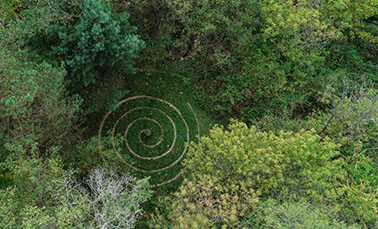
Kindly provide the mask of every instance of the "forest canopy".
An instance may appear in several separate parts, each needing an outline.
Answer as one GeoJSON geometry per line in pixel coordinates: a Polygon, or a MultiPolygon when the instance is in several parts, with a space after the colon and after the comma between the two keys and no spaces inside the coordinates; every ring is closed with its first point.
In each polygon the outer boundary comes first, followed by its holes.
{"type": "Polygon", "coordinates": [[[127,0],[1,0],[0,9],[0,228],[378,228],[378,0],[127,0]]]}

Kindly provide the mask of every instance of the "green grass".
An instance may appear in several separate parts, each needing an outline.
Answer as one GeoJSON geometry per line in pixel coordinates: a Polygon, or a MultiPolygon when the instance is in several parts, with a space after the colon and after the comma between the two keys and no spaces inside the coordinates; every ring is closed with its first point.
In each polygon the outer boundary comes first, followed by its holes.
{"type": "MultiPolygon", "coordinates": [[[[119,120],[115,130],[116,139],[120,139],[120,143],[117,147],[123,159],[134,166],[141,169],[148,170],[161,168],[166,166],[178,159],[187,144],[186,127],[179,114],[167,104],[148,98],[139,98],[141,99],[131,100],[121,105],[115,110],[111,114],[104,123],[102,133],[102,137],[108,137],[117,120],[119,120]],[[169,154],[156,160],[142,160],[134,156],[126,147],[124,133],[130,123],[139,118],[145,118],[156,119],[164,129],[164,137],[162,141],[159,145],[152,149],[145,147],[140,143],[139,136],[144,143],[150,145],[156,144],[160,139],[161,131],[159,125],[152,121],[148,120],[140,120],[134,123],[129,129],[127,139],[131,148],[138,154],[145,157],[152,157],[160,155],[170,148],[174,134],[171,121],[163,114],[155,109],[159,109],[167,114],[175,122],[177,131],[176,144],[169,154]],[[123,114],[137,107],[150,107],[154,109],[141,109],[132,111],[126,116],[120,119],[123,114]],[[152,132],[149,135],[142,131],[148,129],[152,132]]],[[[201,109],[196,101],[196,95],[194,90],[186,78],[176,74],[171,74],[155,72],[146,72],[140,71],[135,74],[126,76],[121,79],[120,85],[124,85],[122,89],[130,91],[123,99],[143,95],[162,99],[170,103],[178,109],[185,120],[189,130],[189,141],[198,142],[198,134],[196,118],[187,103],[189,103],[197,116],[199,122],[201,136],[208,134],[210,128],[215,122],[201,109]]],[[[110,165],[115,166],[121,169],[130,171],[136,176],[140,178],[145,177],[150,177],[150,184],[157,184],[175,177],[183,168],[181,161],[172,167],[166,170],[154,173],[149,173],[139,172],[131,169],[119,159],[116,153],[112,151],[111,155],[110,165]]],[[[157,187],[153,188],[154,194],[151,200],[143,206],[146,212],[145,217],[138,222],[137,228],[146,228],[146,222],[150,213],[154,211],[158,203],[156,200],[158,196],[163,196],[177,190],[182,181],[182,176],[170,183],[157,187]]],[[[107,111],[92,113],[86,123],[87,128],[86,135],[88,138],[97,136],[100,124],[104,117],[107,111]]]]}
{"type": "MultiPolygon", "coordinates": [[[[187,129],[184,122],[178,113],[167,104],[150,98],[138,98],[140,99],[131,100],[122,104],[106,119],[102,133],[109,133],[117,122],[115,129],[115,135],[121,136],[121,141],[119,153],[125,161],[137,168],[144,170],[154,170],[168,166],[178,159],[182,153],[187,142],[187,129]],[[165,156],[155,160],[143,160],[136,157],[127,149],[125,138],[125,132],[129,124],[138,119],[129,129],[126,138],[131,149],[140,156],[147,157],[157,157],[171,148],[174,137],[172,122],[158,109],[164,112],[172,119],[176,126],[176,143],[171,152],[165,156]],[[163,137],[161,143],[157,146],[151,149],[142,145],[139,139],[140,138],[144,144],[153,145],[160,141],[162,133],[160,126],[150,119],[158,120],[163,130],[163,137]],[[138,107],[148,107],[153,109],[143,109],[131,110],[138,107]],[[131,111],[129,114],[121,118],[127,111],[131,111]],[[145,130],[152,132],[148,135],[145,130]]],[[[141,95],[149,96],[162,99],[170,103],[178,109],[185,120],[189,130],[189,139],[194,142],[198,141],[198,134],[196,118],[188,104],[190,104],[198,118],[201,135],[207,134],[213,122],[197,105],[193,90],[180,75],[152,72],[138,72],[137,74],[125,77],[124,81],[125,89],[130,93],[123,99],[141,95]]],[[[141,177],[149,176],[151,185],[158,184],[175,177],[183,168],[181,161],[168,169],[154,173],[136,172],[136,176],[141,177]]],[[[180,178],[175,181],[164,185],[155,189],[157,194],[163,194],[177,189],[183,178],[180,178]]],[[[115,153],[114,157],[118,157],[115,153]]]]}

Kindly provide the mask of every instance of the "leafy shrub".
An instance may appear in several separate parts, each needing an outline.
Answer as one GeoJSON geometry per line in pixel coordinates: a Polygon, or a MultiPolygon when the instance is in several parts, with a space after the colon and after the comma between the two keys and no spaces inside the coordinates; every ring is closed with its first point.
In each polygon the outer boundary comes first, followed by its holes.
{"type": "Polygon", "coordinates": [[[148,64],[149,67],[153,66],[160,67],[164,64],[167,64],[168,57],[170,56],[169,49],[172,45],[172,34],[175,32],[179,33],[179,29],[177,23],[177,19],[171,9],[168,7],[169,1],[165,0],[146,1],[144,0],[136,0],[134,1],[122,2],[116,5],[116,11],[127,11],[130,15],[130,23],[138,27],[138,33],[145,42],[147,47],[141,51],[138,60],[139,63],[148,64]]]}
{"type": "Polygon", "coordinates": [[[349,175],[357,185],[365,181],[373,191],[377,187],[378,175],[378,160],[376,150],[378,135],[378,131],[377,127],[378,121],[378,102],[377,89],[373,79],[366,76],[354,76],[353,74],[342,71],[334,73],[332,81],[325,84],[324,88],[318,99],[327,107],[313,113],[305,119],[291,119],[286,116],[266,116],[256,122],[258,128],[267,131],[273,131],[277,133],[281,130],[289,130],[297,132],[302,128],[309,129],[314,128],[318,134],[323,137],[327,136],[334,142],[341,145],[340,150],[347,164],[346,165],[349,175]]]}
{"type": "Polygon", "coordinates": [[[36,141],[40,142],[41,147],[48,147],[67,143],[68,139],[74,136],[75,128],[79,120],[78,113],[80,110],[81,99],[78,97],[67,97],[64,87],[64,78],[67,72],[62,68],[55,68],[46,62],[40,63],[33,62],[24,51],[18,51],[14,52],[4,48],[0,50],[0,83],[0,120],[4,125],[0,125],[0,142],[4,143],[11,141],[27,144],[36,141]]]}
{"type": "Polygon", "coordinates": [[[363,182],[370,184],[370,188],[374,189],[378,184],[378,158],[375,152],[378,144],[378,104],[377,106],[378,98],[377,89],[373,81],[363,77],[357,80],[349,79],[346,77],[342,77],[341,86],[335,83],[327,85],[321,99],[332,108],[328,112],[320,113],[312,118],[317,120],[321,125],[319,131],[322,134],[328,136],[341,145],[341,149],[345,156],[348,163],[348,168],[352,178],[356,184],[363,182]]]}
{"type": "Polygon", "coordinates": [[[353,151],[357,152],[362,150],[364,143],[372,144],[370,146],[377,144],[377,134],[375,126],[378,124],[378,91],[373,81],[364,77],[363,76],[356,80],[351,77],[346,76],[342,77],[336,76],[335,82],[326,85],[321,97],[320,100],[329,106],[330,108],[329,112],[325,112],[320,114],[315,118],[323,122],[321,133],[332,138],[343,146],[343,151],[353,154],[353,151]]]}
{"type": "Polygon", "coordinates": [[[271,112],[275,113],[285,109],[292,111],[307,106],[311,103],[311,99],[321,87],[324,75],[324,51],[323,47],[331,38],[336,37],[334,30],[322,16],[319,9],[307,5],[308,1],[299,3],[287,1],[237,1],[229,2],[213,0],[209,1],[193,1],[182,0],[178,1],[169,1],[169,5],[180,20],[183,28],[181,41],[192,46],[190,57],[195,59],[195,66],[201,87],[207,97],[205,101],[206,108],[225,120],[235,118],[249,123],[255,117],[271,112]]]}
{"type": "Polygon", "coordinates": [[[26,9],[30,6],[37,3],[40,0],[4,0],[0,2],[0,26],[7,23],[11,20],[15,18],[21,14],[19,13],[26,9]]]}
{"type": "Polygon", "coordinates": [[[15,144],[7,144],[7,149],[10,153],[6,161],[0,164],[1,168],[6,168],[10,176],[12,182],[11,186],[0,189],[0,226],[3,228],[23,228],[22,224],[24,220],[29,219],[28,212],[32,210],[43,212],[45,212],[47,206],[55,206],[55,201],[51,194],[56,190],[56,187],[52,181],[64,175],[64,171],[62,168],[62,164],[58,157],[56,148],[49,149],[48,154],[56,156],[48,160],[41,158],[37,143],[32,143],[30,151],[24,148],[25,147],[15,144]]]}
{"type": "Polygon", "coordinates": [[[247,184],[241,181],[237,184],[230,186],[226,186],[216,181],[215,177],[207,175],[196,177],[192,180],[186,179],[180,187],[180,189],[171,196],[164,199],[162,204],[167,208],[162,211],[158,211],[156,216],[154,216],[153,221],[150,226],[157,228],[213,228],[218,226],[225,227],[236,227],[241,224],[241,219],[252,209],[257,205],[258,201],[256,194],[247,184]]]}
{"type": "Polygon", "coordinates": [[[169,10],[162,11],[175,15],[169,22],[172,35],[172,41],[189,50],[186,58],[196,72],[191,75],[205,98],[203,101],[205,108],[226,123],[231,117],[251,124],[253,119],[270,113],[279,114],[283,111],[289,113],[290,117],[309,114],[315,106],[319,105],[315,98],[330,75],[329,73],[340,68],[358,69],[362,72],[369,71],[376,75],[376,47],[377,36],[376,29],[377,4],[376,0],[348,2],[343,0],[335,2],[293,1],[270,0],[258,1],[225,1],[211,0],[207,1],[167,0],[169,10]],[[352,51],[346,54],[346,50],[352,51]]]}
{"type": "MultiPolygon", "coordinates": [[[[123,163],[119,158],[114,156],[114,147],[120,151],[121,151],[121,146],[124,139],[123,135],[117,134],[112,138],[110,134],[100,138],[100,143],[98,136],[92,137],[88,139],[79,141],[77,145],[75,145],[75,153],[70,155],[70,157],[66,158],[65,163],[69,165],[71,168],[75,168],[75,172],[81,176],[86,176],[91,171],[101,166],[106,162],[106,166],[110,166],[118,168],[118,172],[127,174],[131,172],[130,168],[123,163]]],[[[124,157],[128,157],[125,154],[124,157]]]]}
{"type": "Polygon", "coordinates": [[[212,129],[209,137],[204,137],[201,140],[201,145],[191,147],[188,153],[188,158],[186,164],[194,174],[212,174],[220,181],[230,183],[238,182],[240,180],[246,180],[252,182],[254,188],[262,194],[273,194],[280,195],[287,191],[293,198],[297,195],[308,195],[310,189],[315,198],[320,198],[325,190],[332,190],[332,185],[331,181],[342,178],[345,175],[338,170],[342,164],[342,159],[331,160],[340,155],[335,144],[327,140],[324,142],[320,141],[320,136],[318,136],[312,131],[302,131],[296,134],[289,132],[282,132],[277,136],[272,133],[260,132],[253,126],[249,128],[243,123],[234,122],[229,126],[227,130],[217,126],[212,129]]]}
{"type": "Polygon", "coordinates": [[[286,202],[280,203],[272,199],[269,199],[258,206],[252,214],[248,216],[248,220],[245,221],[243,226],[247,226],[250,228],[320,228],[324,229],[327,228],[361,228],[356,225],[348,226],[345,223],[336,221],[335,216],[330,209],[323,209],[313,205],[305,201],[291,202],[286,202]]]}
{"type": "Polygon", "coordinates": [[[8,170],[12,176],[12,185],[5,189],[0,189],[0,227],[5,228],[65,228],[78,227],[101,228],[108,227],[115,228],[120,227],[133,228],[142,212],[141,204],[150,198],[151,193],[148,189],[149,184],[147,179],[138,180],[130,176],[117,174],[115,170],[107,169],[96,169],[91,171],[87,179],[80,183],[74,176],[72,172],[63,171],[63,165],[56,148],[52,148],[50,152],[53,159],[45,160],[39,155],[37,144],[34,144],[30,152],[17,145],[9,145],[8,150],[12,153],[6,163],[2,163],[8,170]]]}
{"type": "Polygon", "coordinates": [[[236,184],[243,181],[258,193],[259,197],[272,198],[282,201],[303,199],[323,205],[333,205],[340,210],[340,217],[351,222],[360,221],[364,223],[370,223],[377,219],[377,206],[378,200],[375,192],[366,191],[364,184],[351,184],[348,179],[346,170],[344,169],[345,163],[341,156],[337,146],[326,137],[323,139],[312,130],[308,131],[303,130],[297,133],[280,131],[278,136],[271,132],[260,132],[253,126],[249,128],[243,123],[232,122],[226,130],[217,126],[212,129],[209,137],[202,137],[200,145],[192,145],[188,153],[188,158],[185,163],[193,175],[211,175],[215,177],[216,181],[228,186],[236,184]]]}

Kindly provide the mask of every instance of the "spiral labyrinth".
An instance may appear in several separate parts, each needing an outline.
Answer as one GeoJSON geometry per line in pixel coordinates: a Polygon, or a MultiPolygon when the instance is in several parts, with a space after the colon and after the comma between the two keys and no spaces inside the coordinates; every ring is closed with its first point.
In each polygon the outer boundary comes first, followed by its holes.
{"type": "MultiPolygon", "coordinates": [[[[185,168],[176,169],[181,165],[179,163],[184,157],[187,151],[187,143],[191,140],[190,127],[186,119],[178,108],[168,101],[155,97],[142,95],[126,98],[118,103],[115,110],[107,112],[102,121],[99,128],[98,139],[98,144],[100,152],[102,151],[101,138],[106,134],[111,137],[112,150],[122,163],[137,172],[148,174],[161,173],[169,174],[171,177],[164,176],[165,180],[160,180],[150,186],[157,187],[169,183],[177,179],[182,173],[185,168]],[[122,134],[122,147],[117,147],[115,139],[122,134]],[[175,169],[175,174],[165,172],[174,167],[175,169]]],[[[197,140],[200,141],[200,130],[198,118],[191,105],[188,102],[187,105],[193,115],[194,120],[196,124],[197,140]]],[[[106,164],[106,160],[101,154],[102,158],[106,164]]]]}

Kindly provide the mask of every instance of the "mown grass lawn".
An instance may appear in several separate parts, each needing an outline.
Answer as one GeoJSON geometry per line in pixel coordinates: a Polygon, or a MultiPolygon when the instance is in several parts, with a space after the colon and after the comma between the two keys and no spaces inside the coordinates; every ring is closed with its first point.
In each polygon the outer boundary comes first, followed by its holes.
{"type": "MultiPolygon", "coordinates": [[[[144,177],[149,176],[151,185],[161,184],[173,178],[181,171],[183,167],[181,161],[186,157],[180,158],[184,151],[189,139],[190,142],[198,142],[198,126],[201,135],[206,134],[214,122],[209,118],[203,110],[197,105],[195,95],[191,86],[184,81],[182,77],[176,74],[170,74],[155,72],[139,71],[135,74],[124,77],[122,85],[125,85],[123,89],[130,91],[122,100],[126,100],[116,108],[105,120],[102,132],[108,135],[114,130],[114,136],[118,136],[122,139],[118,156],[115,152],[114,157],[119,157],[119,154],[125,161],[124,166],[133,167],[131,170],[139,177],[144,177]],[[142,172],[145,171],[158,170],[162,170],[157,172],[142,172]],[[153,160],[145,159],[141,159],[138,157],[153,158],[153,160]],[[159,156],[168,151],[165,156],[159,156]],[[171,166],[173,162],[178,162],[172,166],[171,166]],[[176,128],[176,134],[173,132],[176,128]],[[134,97],[138,98],[130,99],[134,97]]],[[[157,195],[175,190],[181,182],[183,178],[179,178],[174,181],[155,188],[157,195]]]]}
{"type": "MultiPolygon", "coordinates": [[[[159,72],[139,71],[136,74],[125,76],[120,83],[128,93],[122,100],[128,100],[116,108],[105,120],[101,136],[109,136],[114,128],[114,135],[120,139],[119,152],[114,152],[115,160],[121,161],[120,165],[138,177],[150,177],[150,184],[154,185],[163,183],[173,178],[183,169],[182,161],[186,156],[179,160],[188,142],[198,142],[198,126],[201,135],[205,135],[209,132],[209,128],[215,123],[198,105],[194,91],[191,85],[187,83],[181,75],[159,72]],[[157,157],[170,150],[166,155],[155,160],[142,160],[129,151],[129,147],[136,154],[142,157],[157,157]],[[157,170],[166,167],[170,168],[155,172],[143,172],[132,169],[129,165],[140,170],[157,170]],[[174,161],[178,161],[174,166],[170,167],[174,161]],[[129,99],[137,96],[142,96],[141,98],[129,99]],[[176,129],[176,137],[174,133],[174,124],[176,129]],[[120,157],[128,163],[123,163],[120,157]],[[175,137],[176,138],[174,146],[172,146],[175,137]],[[127,129],[127,135],[124,134],[127,129]]],[[[182,181],[181,176],[172,182],[157,187],[153,187],[154,195],[151,201],[145,204],[144,208],[147,214],[155,209],[156,199],[178,189],[182,181]]],[[[100,124],[107,112],[94,114],[88,125],[90,136],[97,135],[100,124]]],[[[139,227],[144,224],[142,219],[139,227]]]]}

